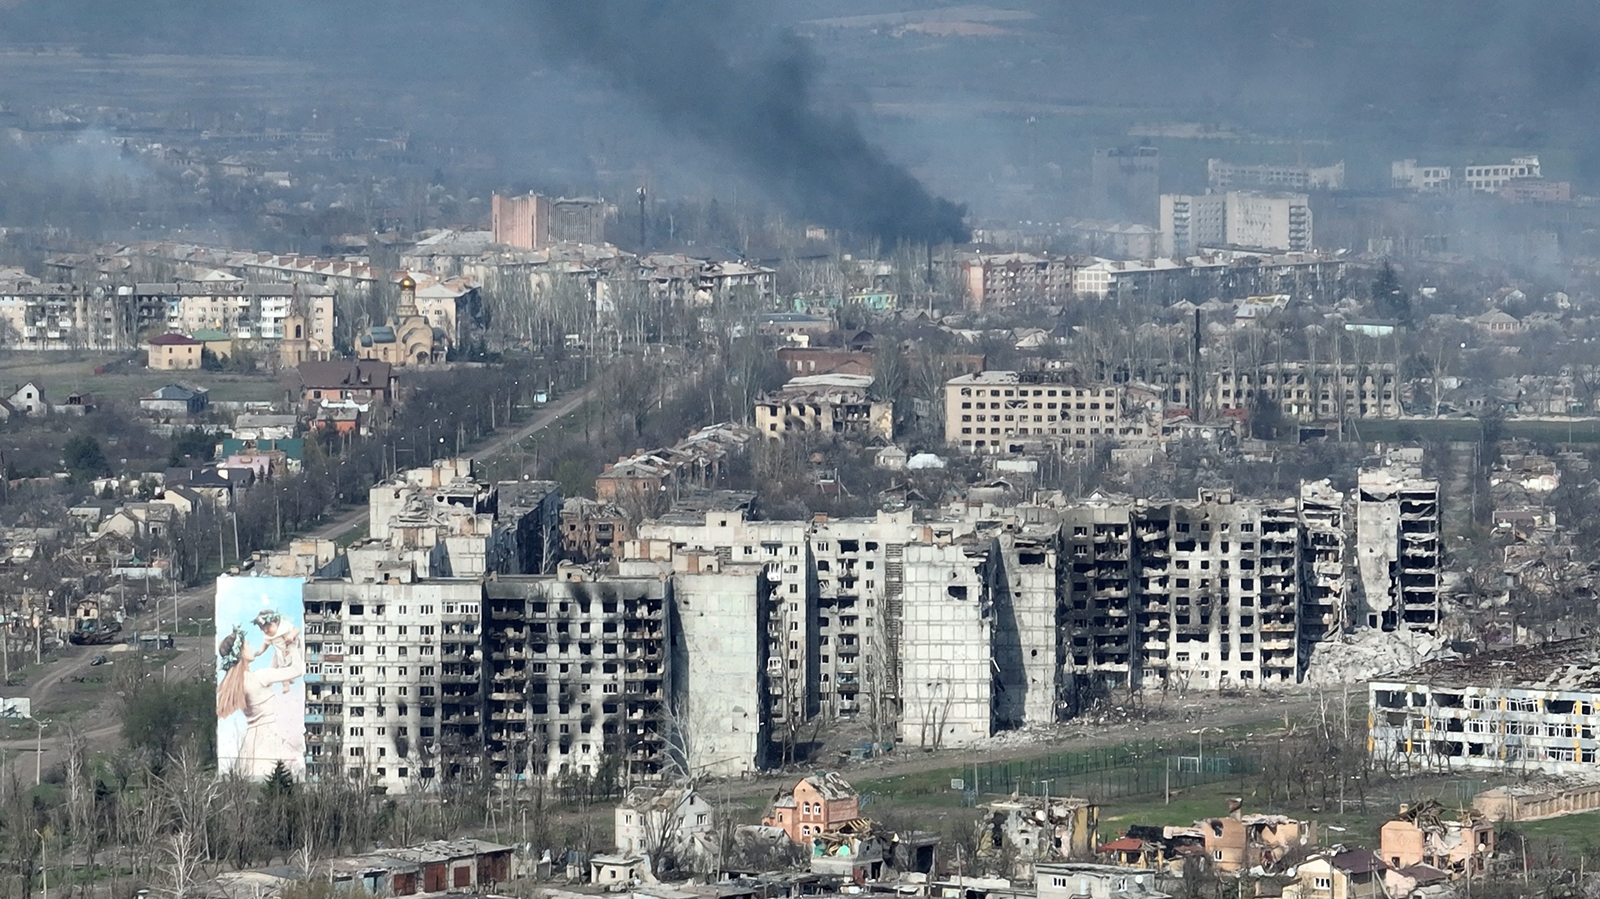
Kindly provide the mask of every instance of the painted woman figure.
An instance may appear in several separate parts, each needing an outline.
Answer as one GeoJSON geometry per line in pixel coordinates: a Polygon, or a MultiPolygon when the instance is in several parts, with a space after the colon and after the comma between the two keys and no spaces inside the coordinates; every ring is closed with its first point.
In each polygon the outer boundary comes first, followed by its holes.
{"type": "Polygon", "coordinates": [[[269,775],[280,761],[294,771],[303,761],[303,750],[286,736],[279,724],[280,695],[272,689],[274,684],[288,685],[305,673],[303,656],[293,657],[287,665],[251,669],[251,664],[265,648],[255,649],[250,646],[242,629],[236,627],[218,646],[218,665],[223,674],[217,688],[217,713],[219,721],[242,711],[246,726],[233,769],[248,778],[263,778],[269,775]]]}

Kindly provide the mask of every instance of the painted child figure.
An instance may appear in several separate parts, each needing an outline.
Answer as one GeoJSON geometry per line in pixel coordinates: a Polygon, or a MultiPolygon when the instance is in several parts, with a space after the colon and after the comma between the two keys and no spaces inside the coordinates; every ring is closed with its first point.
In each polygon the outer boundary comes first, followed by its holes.
{"type": "MultiPolygon", "coordinates": [[[[273,647],[274,655],[271,667],[278,668],[289,668],[303,665],[303,645],[299,629],[275,610],[264,610],[257,615],[253,622],[266,636],[264,648],[268,646],[273,647]]],[[[286,694],[291,686],[287,682],[280,684],[280,690],[286,694]]]]}

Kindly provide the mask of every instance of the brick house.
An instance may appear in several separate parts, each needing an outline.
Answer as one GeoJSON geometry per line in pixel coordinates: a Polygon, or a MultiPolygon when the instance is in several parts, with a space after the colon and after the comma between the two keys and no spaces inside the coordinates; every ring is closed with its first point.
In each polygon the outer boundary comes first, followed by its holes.
{"type": "Polygon", "coordinates": [[[772,812],[762,821],[763,825],[783,829],[796,843],[810,843],[815,836],[837,831],[841,825],[861,817],[859,796],[850,784],[837,774],[826,773],[801,779],[790,791],[775,796],[772,812]]]}

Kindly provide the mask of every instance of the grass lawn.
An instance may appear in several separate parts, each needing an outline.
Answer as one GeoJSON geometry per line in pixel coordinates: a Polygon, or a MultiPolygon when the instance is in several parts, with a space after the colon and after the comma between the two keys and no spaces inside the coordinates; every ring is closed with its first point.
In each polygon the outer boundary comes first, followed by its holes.
{"type": "Polygon", "coordinates": [[[283,391],[272,373],[239,374],[202,371],[164,372],[144,368],[141,354],[138,362],[128,363],[128,354],[100,354],[84,352],[51,352],[43,353],[11,352],[0,354],[0,385],[10,386],[29,380],[39,380],[51,402],[63,402],[71,392],[88,391],[101,403],[133,401],[162,386],[181,380],[209,388],[211,402],[275,401],[282,398],[283,391]]]}
{"type": "MultiPolygon", "coordinates": [[[[1478,421],[1470,419],[1441,419],[1437,420],[1395,420],[1358,422],[1356,430],[1363,441],[1437,440],[1470,442],[1478,440],[1481,432],[1478,421]]],[[[1600,419],[1581,419],[1570,421],[1509,420],[1505,422],[1505,436],[1524,438],[1540,442],[1557,443],[1571,442],[1582,443],[1600,442],[1600,419]]]]}
{"type": "Polygon", "coordinates": [[[1504,827],[1523,834],[1530,838],[1563,840],[1571,848],[1600,846],[1600,811],[1590,812],[1536,821],[1511,824],[1504,827]]]}

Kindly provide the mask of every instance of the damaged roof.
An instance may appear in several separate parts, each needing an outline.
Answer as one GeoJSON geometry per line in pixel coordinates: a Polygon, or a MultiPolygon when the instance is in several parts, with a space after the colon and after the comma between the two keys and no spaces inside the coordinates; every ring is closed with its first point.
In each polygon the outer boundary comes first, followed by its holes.
{"type": "Polygon", "coordinates": [[[1600,650],[1589,638],[1576,638],[1537,645],[1487,652],[1465,657],[1443,659],[1427,662],[1409,671],[1384,678],[1383,683],[1425,683],[1434,687],[1488,687],[1570,691],[1600,691],[1600,650]]]}

